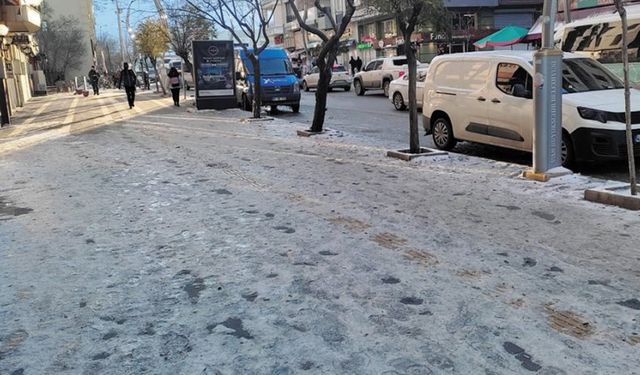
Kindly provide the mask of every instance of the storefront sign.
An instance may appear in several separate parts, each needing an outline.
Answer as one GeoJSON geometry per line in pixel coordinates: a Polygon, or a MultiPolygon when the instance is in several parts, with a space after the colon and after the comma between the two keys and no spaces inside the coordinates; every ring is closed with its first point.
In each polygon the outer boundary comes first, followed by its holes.
{"type": "Polygon", "coordinates": [[[198,109],[220,109],[233,108],[237,106],[235,94],[235,78],[234,49],[232,41],[194,41],[193,46],[196,98],[196,105],[198,109]]]}
{"type": "Polygon", "coordinates": [[[369,42],[364,42],[366,43],[358,43],[356,48],[359,49],[369,49],[373,48],[373,44],[369,42]]]}

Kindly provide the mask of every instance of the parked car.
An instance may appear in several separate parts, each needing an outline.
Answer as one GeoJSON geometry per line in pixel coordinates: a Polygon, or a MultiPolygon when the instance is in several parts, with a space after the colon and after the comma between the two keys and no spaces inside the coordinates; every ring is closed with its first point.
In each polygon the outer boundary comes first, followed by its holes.
{"type": "MultiPolygon", "coordinates": [[[[389,98],[396,110],[400,111],[407,109],[408,98],[409,78],[407,73],[404,76],[391,82],[389,89],[389,98]]],[[[423,67],[418,71],[416,86],[416,92],[417,106],[420,110],[422,108],[423,92],[424,84],[427,74],[427,69],[423,67]]]]}
{"type": "MultiPolygon", "coordinates": [[[[347,70],[343,65],[334,65],[332,69],[332,75],[329,88],[330,91],[335,88],[341,88],[345,91],[350,91],[351,87],[352,79],[347,70]]],[[[310,72],[303,77],[302,84],[302,88],[307,92],[313,88],[317,88],[320,76],[319,69],[317,66],[312,68],[310,72]]]]}
{"type": "Polygon", "coordinates": [[[373,90],[382,89],[387,97],[389,96],[389,86],[392,81],[401,77],[406,73],[407,66],[407,58],[404,56],[399,56],[395,57],[390,57],[375,59],[371,61],[365,66],[361,72],[356,73],[353,79],[353,83],[355,92],[358,96],[364,95],[367,90],[373,90]]]}
{"type": "MultiPolygon", "coordinates": [[[[431,63],[424,90],[423,125],[428,134],[432,134],[435,145],[440,149],[449,150],[460,140],[476,142],[531,152],[533,147],[534,112],[533,93],[533,51],[496,51],[448,55],[436,57],[431,63]]],[[[570,167],[577,161],[614,160],[626,159],[624,100],[623,82],[599,63],[588,57],[566,53],[563,58],[562,89],[563,95],[562,120],[561,158],[564,166],[570,167]]],[[[640,91],[634,88],[631,92],[633,132],[635,150],[640,156],[640,91]]]]}
{"type": "MultiPolygon", "coordinates": [[[[271,106],[273,110],[279,106],[289,106],[293,112],[299,112],[301,95],[299,82],[295,74],[290,60],[285,50],[281,48],[267,48],[259,54],[261,72],[262,96],[262,105],[267,106],[271,106]]],[[[235,53],[236,79],[236,94],[238,103],[244,110],[251,110],[253,98],[253,90],[255,79],[251,62],[243,49],[236,49],[235,53]]]]}

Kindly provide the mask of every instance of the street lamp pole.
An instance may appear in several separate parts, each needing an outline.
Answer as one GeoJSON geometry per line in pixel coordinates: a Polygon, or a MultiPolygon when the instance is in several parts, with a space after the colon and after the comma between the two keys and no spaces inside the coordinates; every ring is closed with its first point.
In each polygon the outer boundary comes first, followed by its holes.
{"type": "Polygon", "coordinates": [[[118,31],[119,33],[120,51],[123,62],[125,59],[125,44],[122,31],[121,14],[122,10],[119,5],[119,1],[115,0],[116,10],[117,15],[118,31]]]}
{"type": "Polygon", "coordinates": [[[525,176],[532,179],[546,181],[551,177],[570,173],[571,172],[561,167],[562,123],[562,51],[554,46],[554,23],[558,7],[558,0],[544,0],[542,28],[542,48],[534,54],[534,124],[533,170],[525,172],[525,176]]]}

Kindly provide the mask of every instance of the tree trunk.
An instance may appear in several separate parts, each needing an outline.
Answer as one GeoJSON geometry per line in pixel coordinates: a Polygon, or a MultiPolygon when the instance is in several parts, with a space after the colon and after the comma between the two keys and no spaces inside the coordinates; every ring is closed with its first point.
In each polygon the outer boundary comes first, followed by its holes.
{"type": "Polygon", "coordinates": [[[316,94],[316,103],[314,111],[314,115],[312,125],[310,131],[313,132],[322,132],[325,119],[327,102],[327,97],[332,76],[332,72],[333,62],[335,61],[336,55],[335,51],[331,51],[324,56],[320,56],[317,60],[317,65],[319,69],[319,79],[316,94]]]}
{"type": "Polygon", "coordinates": [[[404,47],[408,65],[408,75],[409,79],[408,86],[409,104],[408,102],[410,127],[409,152],[413,154],[420,153],[419,126],[418,122],[417,99],[417,59],[415,54],[411,45],[411,36],[413,28],[413,24],[409,26],[404,34],[404,39],[405,43],[404,47]]]}
{"type": "Polygon", "coordinates": [[[157,88],[159,83],[160,87],[162,90],[163,95],[166,95],[166,91],[164,85],[157,69],[157,62],[156,58],[150,58],[150,60],[153,66],[155,74],[156,74],[156,88],[157,88]]]}
{"type": "Polygon", "coordinates": [[[249,58],[252,64],[254,73],[254,79],[253,102],[253,118],[257,119],[261,117],[262,97],[262,89],[261,74],[259,56],[257,56],[253,53],[249,53],[249,58]]]}
{"type": "MultiPolygon", "coordinates": [[[[185,54],[183,53],[177,55],[182,58],[184,60],[186,68],[190,73],[194,82],[195,82],[195,78],[193,69],[193,65],[189,59],[188,57],[189,57],[188,53],[185,54]]],[[[182,73],[184,74],[185,70],[184,68],[182,73]]]]}

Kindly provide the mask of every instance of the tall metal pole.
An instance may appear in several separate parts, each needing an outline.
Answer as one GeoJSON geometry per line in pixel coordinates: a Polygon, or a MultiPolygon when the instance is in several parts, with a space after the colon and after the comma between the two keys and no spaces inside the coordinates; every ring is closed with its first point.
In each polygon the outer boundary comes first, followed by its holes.
{"type": "Polygon", "coordinates": [[[633,137],[632,131],[631,116],[629,69],[628,42],[628,25],[626,11],[621,0],[614,0],[621,20],[622,26],[622,49],[624,72],[625,107],[626,129],[626,139],[628,154],[628,164],[630,176],[630,181],[631,195],[635,196],[638,194],[637,187],[633,137]]]}
{"type": "Polygon", "coordinates": [[[572,22],[571,7],[571,0],[564,0],[564,16],[565,24],[572,22]]]}
{"type": "Polygon", "coordinates": [[[119,0],[115,0],[117,15],[118,29],[119,35],[120,51],[123,62],[125,59],[125,44],[122,31],[121,14],[122,10],[119,5],[119,0]]]}
{"type": "Polygon", "coordinates": [[[550,171],[563,173],[567,173],[560,169],[561,165],[562,119],[562,51],[554,47],[554,23],[557,12],[557,0],[545,0],[543,11],[542,34],[542,48],[534,54],[534,105],[535,109],[534,116],[534,139],[533,174],[549,176],[550,171]]]}

